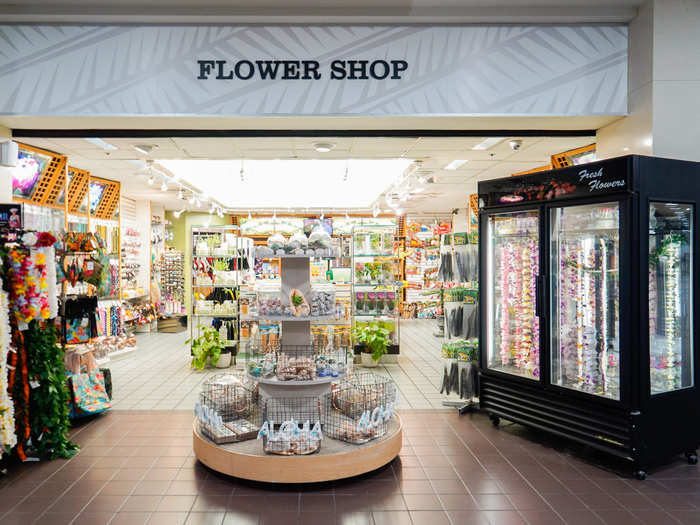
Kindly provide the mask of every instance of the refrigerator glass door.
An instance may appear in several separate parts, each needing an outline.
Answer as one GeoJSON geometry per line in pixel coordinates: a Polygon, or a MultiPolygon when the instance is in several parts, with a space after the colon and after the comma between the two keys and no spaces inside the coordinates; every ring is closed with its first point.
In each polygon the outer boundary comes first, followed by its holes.
{"type": "Polygon", "coordinates": [[[686,204],[651,202],[649,213],[649,332],[650,354],[650,383],[651,395],[690,387],[694,385],[693,368],[693,341],[692,337],[693,317],[692,305],[693,269],[692,251],[693,241],[693,205],[686,204]]]}
{"type": "Polygon", "coordinates": [[[619,253],[619,202],[554,208],[550,210],[551,228],[551,382],[556,385],[616,400],[620,399],[619,333],[619,253]]]}
{"type": "Polygon", "coordinates": [[[536,283],[539,272],[539,211],[528,211],[498,214],[489,216],[487,228],[488,241],[487,282],[488,341],[487,364],[490,369],[539,380],[540,369],[539,340],[539,319],[536,315],[536,283]]]}

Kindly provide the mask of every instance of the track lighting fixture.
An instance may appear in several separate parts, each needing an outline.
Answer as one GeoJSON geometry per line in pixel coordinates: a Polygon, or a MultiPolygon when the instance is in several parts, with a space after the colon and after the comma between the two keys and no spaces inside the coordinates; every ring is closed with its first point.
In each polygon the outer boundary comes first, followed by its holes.
{"type": "Polygon", "coordinates": [[[248,220],[252,220],[252,216],[250,210],[248,212],[248,220]]]}
{"type": "Polygon", "coordinates": [[[201,200],[197,199],[196,199],[195,203],[197,208],[201,208],[202,207],[202,203],[201,200]]]}
{"type": "Polygon", "coordinates": [[[190,199],[188,201],[191,205],[195,204],[196,199],[194,193],[192,193],[190,199]]]}
{"type": "Polygon", "coordinates": [[[154,176],[151,174],[148,179],[148,184],[152,186],[154,184],[155,180],[154,176]]]}
{"type": "Polygon", "coordinates": [[[163,179],[160,189],[162,192],[166,192],[168,189],[168,187],[165,179],[163,179]]]}
{"type": "Polygon", "coordinates": [[[183,191],[181,187],[178,192],[177,198],[180,200],[185,200],[185,196],[183,191]]]}
{"type": "Polygon", "coordinates": [[[175,217],[176,218],[180,218],[180,217],[185,210],[184,208],[179,210],[178,210],[173,213],[173,214],[175,217]]]}
{"type": "Polygon", "coordinates": [[[379,209],[376,207],[375,207],[372,212],[373,217],[375,217],[376,218],[379,213],[379,209]]]}

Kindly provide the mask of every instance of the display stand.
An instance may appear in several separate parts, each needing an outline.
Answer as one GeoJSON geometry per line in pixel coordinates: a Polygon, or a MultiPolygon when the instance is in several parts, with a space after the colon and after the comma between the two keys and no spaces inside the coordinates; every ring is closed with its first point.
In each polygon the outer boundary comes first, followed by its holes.
{"type": "MultiPolygon", "coordinates": [[[[266,454],[260,440],[248,440],[218,445],[202,434],[199,422],[195,419],[193,431],[193,445],[195,456],[208,467],[222,473],[244,479],[266,482],[285,483],[304,483],[329,481],[355,476],[380,468],[394,459],[400,451],[402,443],[402,432],[400,419],[395,415],[388,420],[386,433],[378,438],[359,445],[325,437],[322,446],[314,453],[306,455],[284,455],[266,454]]],[[[333,403],[332,382],[342,378],[326,376],[305,380],[280,380],[276,377],[253,377],[249,371],[248,378],[258,383],[255,389],[261,399],[289,401],[316,399],[320,415],[322,399],[333,403]]],[[[290,297],[293,290],[298,290],[306,298],[310,298],[312,292],[310,278],[310,257],[281,257],[281,297],[290,297]]],[[[311,335],[312,316],[290,317],[275,316],[282,325],[280,352],[290,348],[305,348],[311,354],[314,350],[311,335]]],[[[276,413],[260,419],[271,419],[279,423],[287,419],[279,416],[281,408],[276,413]]],[[[303,421],[307,412],[289,413],[303,421]]],[[[249,401],[239,405],[241,409],[251,406],[249,401]]],[[[224,390],[218,390],[215,397],[220,398],[224,390]]],[[[268,319],[263,315],[257,315],[258,320],[268,319]]],[[[323,320],[323,316],[313,320],[323,320]]]]}

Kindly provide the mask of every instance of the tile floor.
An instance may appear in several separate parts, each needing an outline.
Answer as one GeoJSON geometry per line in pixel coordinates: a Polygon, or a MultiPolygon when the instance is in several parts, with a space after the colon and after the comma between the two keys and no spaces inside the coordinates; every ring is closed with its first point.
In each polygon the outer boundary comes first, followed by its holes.
{"type": "Polygon", "coordinates": [[[443,366],[439,358],[440,340],[432,336],[434,321],[411,322],[402,325],[402,354],[397,364],[384,366],[377,372],[390,375],[401,388],[401,415],[404,425],[404,445],[399,457],[380,470],[349,480],[308,486],[255,484],[219,475],[198,463],[192,454],[192,407],[202,381],[212,373],[190,371],[183,335],[158,334],[139,336],[140,352],[111,362],[116,408],[94,419],[77,422],[70,435],[82,448],[73,459],[9,465],[8,475],[0,478],[0,524],[147,524],[402,525],[551,525],[700,524],[700,466],[689,466],[681,459],[650,472],[650,477],[642,483],[628,477],[628,466],[568,443],[511,423],[494,429],[483,414],[457,415],[456,411],[443,409],[438,391],[443,366]]]}
{"type": "Polygon", "coordinates": [[[590,464],[592,458],[550,438],[513,424],[492,428],[487,418],[478,414],[459,416],[455,412],[407,410],[400,412],[405,426],[404,445],[399,457],[384,468],[361,477],[338,482],[309,486],[270,485],[254,484],[218,475],[199,464],[191,453],[191,411],[111,411],[75,427],[71,438],[83,447],[73,459],[11,466],[9,474],[0,480],[0,522],[4,525],[27,524],[155,524],[394,525],[551,525],[700,524],[700,468],[680,461],[653,472],[643,483],[590,464]]]}
{"type": "MultiPolygon", "coordinates": [[[[112,371],[113,389],[113,407],[117,410],[191,410],[201,389],[200,385],[207,378],[222,371],[217,369],[210,369],[200,372],[189,368],[190,356],[185,341],[190,335],[186,332],[178,334],[138,334],[138,349],[133,353],[118,357],[106,365],[112,371]]],[[[440,357],[441,340],[432,335],[436,327],[436,320],[404,320],[401,324],[401,353],[396,364],[388,364],[376,369],[377,373],[390,375],[400,389],[399,408],[415,409],[445,408],[441,405],[444,397],[439,391],[442,379],[442,361],[440,357]]],[[[238,367],[244,366],[243,360],[239,360],[238,367]]]]}

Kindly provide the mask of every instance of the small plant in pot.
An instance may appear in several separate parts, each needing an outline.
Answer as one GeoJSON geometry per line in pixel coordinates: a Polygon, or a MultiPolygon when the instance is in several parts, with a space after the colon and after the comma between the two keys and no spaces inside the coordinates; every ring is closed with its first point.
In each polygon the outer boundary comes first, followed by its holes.
{"type": "Polygon", "coordinates": [[[391,344],[390,334],[389,330],[376,323],[369,323],[354,327],[353,335],[355,342],[362,347],[361,352],[362,365],[366,367],[376,367],[379,363],[383,355],[387,353],[389,345],[391,344]]]}
{"type": "MultiPolygon", "coordinates": [[[[191,367],[202,371],[207,365],[208,361],[217,366],[222,356],[222,351],[225,346],[225,342],[221,337],[218,330],[210,326],[199,325],[198,330],[199,335],[195,338],[188,339],[185,343],[191,343],[193,356],[192,357],[191,367]]],[[[229,366],[232,354],[228,353],[229,366]]]]}

